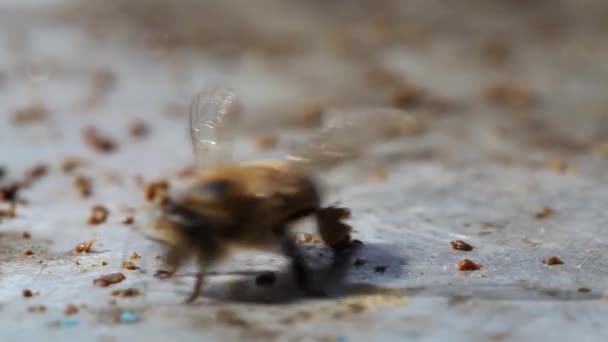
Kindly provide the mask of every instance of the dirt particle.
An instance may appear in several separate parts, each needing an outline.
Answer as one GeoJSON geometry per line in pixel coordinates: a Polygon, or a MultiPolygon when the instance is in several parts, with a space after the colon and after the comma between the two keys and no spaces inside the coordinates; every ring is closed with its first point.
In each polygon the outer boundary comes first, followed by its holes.
{"type": "Polygon", "coordinates": [[[97,151],[106,153],[113,151],[117,148],[117,144],[112,139],[100,132],[97,128],[92,127],[88,127],[84,129],[82,134],[85,142],[92,148],[97,151]]]}
{"type": "Polygon", "coordinates": [[[321,124],[323,115],[323,111],[322,107],[316,104],[307,104],[295,115],[294,120],[294,124],[302,128],[312,128],[317,127],[321,124]]]}
{"type": "Polygon", "coordinates": [[[115,273],[113,273],[104,275],[97,278],[93,280],[93,284],[96,286],[101,287],[106,287],[114,284],[119,283],[126,279],[126,278],[123,273],[119,272],[115,273]]]}
{"type": "Polygon", "coordinates": [[[140,295],[141,293],[139,289],[135,288],[127,288],[125,289],[121,289],[112,291],[110,295],[117,297],[124,297],[122,298],[131,297],[135,297],[140,295]]]}
{"type": "Polygon", "coordinates": [[[452,248],[455,250],[469,251],[473,250],[473,246],[466,242],[462,240],[454,240],[450,242],[452,248]]]}
{"type": "Polygon", "coordinates": [[[141,257],[137,252],[133,252],[130,257],[131,260],[137,260],[141,258],[141,257]]]}
{"type": "Polygon", "coordinates": [[[553,265],[558,265],[563,264],[563,262],[559,257],[555,256],[551,256],[549,257],[544,259],[543,262],[544,264],[552,266],[553,265]]]}
{"type": "Polygon", "coordinates": [[[130,261],[122,261],[120,265],[121,268],[129,270],[137,270],[139,267],[134,263],[136,262],[130,261]]]}
{"type": "Polygon", "coordinates": [[[42,313],[46,312],[47,309],[46,306],[42,305],[33,305],[35,306],[31,306],[27,309],[29,313],[42,313]]]}
{"type": "Polygon", "coordinates": [[[483,266],[482,264],[476,263],[473,261],[469,259],[465,259],[455,264],[457,269],[461,271],[473,271],[481,269],[483,266]]]}
{"type": "Polygon", "coordinates": [[[24,174],[24,181],[23,181],[25,185],[29,185],[33,182],[41,178],[47,174],[48,172],[48,168],[47,164],[39,163],[35,165],[26,170],[24,174]]]}
{"type": "Polygon", "coordinates": [[[168,196],[169,184],[167,180],[161,179],[162,180],[157,180],[149,183],[145,185],[144,191],[144,195],[146,200],[151,203],[160,204],[165,204],[168,200],[168,196]]]}
{"type": "Polygon", "coordinates": [[[421,104],[424,98],[425,94],[423,90],[416,86],[412,84],[408,83],[403,83],[392,90],[389,99],[389,103],[396,107],[405,109],[409,109],[417,106],[421,104]]]}
{"type": "Polygon", "coordinates": [[[23,290],[22,291],[22,296],[25,298],[29,298],[33,297],[34,294],[33,293],[30,289],[25,289],[23,290]]]}
{"type": "Polygon", "coordinates": [[[583,287],[579,288],[576,290],[580,293],[590,293],[591,291],[591,289],[583,287]]]}
{"type": "Polygon", "coordinates": [[[20,191],[23,187],[25,185],[21,182],[14,182],[1,186],[0,187],[0,201],[13,201],[17,200],[19,189],[20,191]]]}
{"type": "Polygon", "coordinates": [[[75,315],[79,312],[79,308],[76,305],[70,304],[66,306],[66,307],[64,310],[64,314],[67,316],[75,315]]]}
{"type": "Polygon", "coordinates": [[[34,253],[31,249],[28,249],[24,250],[23,254],[26,256],[30,256],[34,255],[34,253]]]}
{"type": "Polygon", "coordinates": [[[130,225],[134,223],[134,218],[133,214],[127,213],[126,213],[122,219],[121,222],[126,225],[130,225]]]}
{"type": "Polygon", "coordinates": [[[31,234],[29,232],[25,231],[23,232],[22,233],[22,238],[25,239],[29,239],[31,238],[31,234]]]}
{"type": "Polygon", "coordinates": [[[133,137],[141,138],[142,137],[146,136],[148,133],[148,128],[146,124],[140,119],[133,119],[133,120],[129,122],[128,128],[129,134],[133,137]]]}
{"type": "Polygon", "coordinates": [[[92,207],[91,210],[90,216],[88,217],[87,222],[90,225],[97,225],[105,222],[109,214],[109,212],[107,208],[102,205],[97,204],[92,207]]]}
{"type": "Polygon", "coordinates": [[[487,101],[498,106],[510,107],[516,109],[525,109],[533,107],[538,102],[537,95],[530,89],[522,85],[513,83],[498,83],[486,87],[484,91],[484,95],[487,101]]]}
{"type": "Polygon", "coordinates": [[[9,205],[8,209],[0,209],[0,218],[5,217],[10,218],[14,218],[18,215],[17,214],[16,210],[17,206],[16,202],[11,202],[9,205]]]}
{"type": "Polygon", "coordinates": [[[65,173],[69,173],[80,167],[81,167],[86,164],[85,160],[79,157],[75,156],[68,156],[63,158],[60,162],[60,167],[65,173]]]}
{"type": "Polygon", "coordinates": [[[275,283],[276,279],[276,276],[274,272],[263,272],[257,276],[255,281],[257,286],[262,287],[267,286],[271,286],[275,283]]]}
{"type": "Polygon", "coordinates": [[[268,150],[272,149],[276,147],[278,143],[278,140],[276,136],[272,135],[260,135],[262,136],[258,136],[255,140],[255,144],[259,150],[268,150]]]}
{"type": "Polygon", "coordinates": [[[361,258],[358,258],[354,261],[353,265],[357,267],[360,267],[365,265],[366,264],[366,260],[361,258]]]}
{"type": "Polygon", "coordinates": [[[553,210],[552,208],[548,206],[545,206],[543,207],[537,211],[536,215],[535,215],[537,219],[543,219],[548,217],[552,215],[554,211],[553,210]]]}
{"type": "Polygon", "coordinates": [[[40,103],[35,103],[16,110],[12,113],[12,122],[16,125],[23,125],[41,121],[46,119],[49,113],[48,109],[40,103]]]}
{"type": "Polygon", "coordinates": [[[91,195],[92,191],[92,183],[90,178],[82,175],[78,175],[74,178],[73,182],[73,186],[81,197],[88,197],[91,195]]]}
{"type": "Polygon", "coordinates": [[[90,240],[87,240],[83,242],[79,243],[74,247],[73,251],[77,253],[89,253],[95,241],[94,239],[90,240]]]}

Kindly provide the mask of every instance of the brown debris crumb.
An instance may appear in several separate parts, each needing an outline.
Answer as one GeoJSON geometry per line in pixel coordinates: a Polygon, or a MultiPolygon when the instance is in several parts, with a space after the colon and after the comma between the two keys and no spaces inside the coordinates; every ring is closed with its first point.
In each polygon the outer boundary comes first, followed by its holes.
{"type": "Polygon", "coordinates": [[[134,223],[134,218],[133,214],[129,213],[126,213],[121,222],[126,225],[130,225],[134,223]]]}
{"type": "Polygon", "coordinates": [[[101,261],[101,266],[107,266],[108,264],[108,262],[104,260],[101,261]]]}
{"type": "Polygon", "coordinates": [[[113,273],[105,275],[102,276],[95,279],[94,279],[93,283],[95,286],[102,287],[106,287],[110,285],[118,283],[126,279],[126,278],[123,273],[119,272],[115,273],[113,273]]]}
{"type": "Polygon", "coordinates": [[[276,136],[272,135],[260,135],[262,136],[258,136],[255,140],[255,145],[261,150],[269,150],[274,148],[277,146],[278,140],[276,136]]]}
{"type": "Polygon", "coordinates": [[[276,276],[274,272],[263,272],[257,276],[255,281],[257,286],[261,287],[266,286],[270,286],[274,284],[276,280],[276,276]]]}
{"type": "Polygon", "coordinates": [[[580,293],[590,293],[591,291],[591,289],[583,287],[580,288],[579,287],[577,291],[580,293]]]}
{"type": "Polygon", "coordinates": [[[461,271],[473,271],[481,269],[484,265],[476,263],[475,262],[469,259],[465,259],[455,264],[457,268],[457,269],[461,271]]]}
{"type": "Polygon", "coordinates": [[[12,182],[12,183],[5,185],[1,186],[0,189],[0,201],[13,201],[17,200],[19,189],[20,191],[23,187],[25,185],[21,182],[12,182]]]}
{"type": "Polygon", "coordinates": [[[60,162],[60,166],[63,171],[67,173],[71,172],[78,168],[79,167],[83,166],[85,163],[84,159],[81,158],[76,156],[68,156],[63,158],[60,162]]]}
{"type": "Polygon", "coordinates": [[[304,106],[301,111],[296,114],[294,118],[294,122],[298,127],[307,128],[311,128],[318,127],[321,123],[323,114],[323,110],[320,105],[313,104],[309,104],[304,106]]]}
{"type": "Polygon", "coordinates": [[[87,240],[76,245],[75,246],[73,250],[74,252],[79,253],[89,253],[95,241],[94,239],[90,240],[87,240]]]}
{"type": "Polygon", "coordinates": [[[314,234],[308,233],[299,233],[297,234],[296,235],[296,243],[304,244],[307,243],[319,243],[322,241],[320,237],[320,236],[314,234]]]}
{"type": "Polygon", "coordinates": [[[397,87],[393,90],[390,96],[389,101],[392,105],[397,107],[407,109],[415,107],[421,104],[425,96],[425,92],[421,89],[412,84],[407,83],[403,83],[397,87]]]}
{"type": "Polygon", "coordinates": [[[239,317],[237,313],[231,310],[225,309],[221,309],[216,312],[216,320],[222,323],[224,323],[231,326],[246,327],[248,326],[248,322],[243,319],[239,317]]]}
{"type": "Polygon", "coordinates": [[[461,240],[454,240],[450,242],[450,243],[453,249],[456,250],[469,251],[473,250],[473,246],[466,242],[461,240]]]}
{"type": "Polygon", "coordinates": [[[544,206],[538,211],[537,211],[536,215],[535,215],[537,219],[543,219],[553,214],[553,210],[552,208],[548,206],[544,206]]]}
{"type": "Polygon", "coordinates": [[[13,112],[12,119],[13,123],[17,125],[22,125],[44,120],[47,118],[49,113],[46,107],[39,103],[35,103],[16,110],[13,112]]]}
{"type": "Polygon", "coordinates": [[[34,294],[33,293],[30,289],[25,289],[22,291],[22,295],[24,298],[28,298],[33,297],[34,294]]]}
{"type": "Polygon", "coordinates": [[[134,119],[129,123],[128,128],[129,133],[132,137],[136,137],[140,138],[146,136],[148,133],[148,128],[146,124],[140,119],[134,119]]]}
{"type": "Polygon", "coordinates": [[[87,222],[90,225],[95,225],[100,224],[105,222],[109,213],[108,209],[106,208],[102,205],[95,205],[91,208],[91,212],[87,222]]]}
{"type": "Polygon", "coordinates": [[[135,297],[140,295],[141,293],[139,289],[135,288],[127,288],[125,289],[121,289],[112,291],[111,295],[117,297],[124,297],[122,298],[131,297],[135,297]]]}
{"type": "Polygon", "coordinates": [[[64,313],[67,317],[68,316],[74,315],[78,313],[79,312],[79,308],[76,305],[70,304],[65,308],[64,313]]]}
{"type": "Polygon", "coordinates": [[[130,257],[131,260],[137,260],[141,258],[141,257],[137,252],[133,252],[130,257]]]}
{"type": "Polygon", "coordinates": [[[42,313],[46,312],[46,306],[42,305],[36,305],[28,307],[28,312],[33,313],[42,313]]]}
{"type": "Polygon", "coordinates": [[[487,87],[484,91],[485,98],[490,102],[496,105],[509,107],[519,109],[530,108],[537,103],[537,96],[532,90],[522,85],[511,83],[499,83],[487,87]]]}
{"type": "Polygon", "coordinates": [[[37,180],[47,174],[48,170],[48,166],[46,164],[40,163],[39,163],[30,168],[25,171],[24,179],[24,183],[27,185],[31,184],[33,181],[37,180]]]}
{"type": "Polygon", "coordinates": [[[134,263],[136,262],[130,261],[122,261],[120,267],[124,269],[131,270],[137,270],[139,267],[134,263]]]}
{"type": "Polygon", "coordinates": [[[27,250],[24,250],[23,254],[26,256],[31,256],[35,253],[30,249],[25,249],[27,250]]]}
{"type": "Polygon", "coordinates": [[[563,173],[570,173],[574,171],[574,168],[569,165],[569,163],[558,157],[554,157],[547,161],[547,167],[552,170],[563,173]]]}
{"type": "Polygon", "coordinates": [[[149,202],[157,204],[162,204],[166,203],[168,199],[167,194],[169,188],[169,184],[167,180],[157,180],[147,184],[144,189],[144,193],[145,199],[149,202]]]}
{"type": "Polygon", "coordinates": [[[88,145],[94,149],[99,152],[110,152],[115,150],[117,146],[115,142],[110,138],[101,133],[99,130],[93,127],[88,127],[83,130],[83,137],[85,141],[88,145]]]}
{"type": "Polygon", "coordinates": [[[555,256],[551,256],[543,260],[543,262],[544,264],[552,266],[553,265],[558,265],[563,264],[563,262],[559,257],[555,256]]]}
{"type": "Polygon", "coordinates": [[[92,183],[90,178],[82,175],[78,175],[74,178],[73,182],[73,186],[77,191],[81,197],[87,197],[91,195],[92,191],[92,183]]]}
{"type": "Polygon", "coordinates": [[[29,232],[25,231],[23,232],[22,233],[22,238],[25,239],[29,239],[31,238],[31,234],[29,232]]]}

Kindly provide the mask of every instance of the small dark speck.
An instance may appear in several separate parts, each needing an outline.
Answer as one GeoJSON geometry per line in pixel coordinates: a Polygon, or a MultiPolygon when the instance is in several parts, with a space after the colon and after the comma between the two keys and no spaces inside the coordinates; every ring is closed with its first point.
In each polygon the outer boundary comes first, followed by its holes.
{"type": "Polygon", "coordinates": [[[591,291],[591,289],[582,287],[583,288],[578,288],[578,292],[583,293],[590,293],[591,291]]]}
{"type": "Polygon", "coordinates": [[[380,273],[384,273],[386,270],[388,266],[384,265],[380,266],[376,266],[374,269],[375,272],[380,273]]]}
{"type": "Polygon", "coordinates": [[[358,267],[362,266],[366,264],[366,260],[359,258],[357,258],[354,263],[354,266],[358,267]]]}
{"type": "Polygon", "coordinates": [[[256,285],[261,287],[262,286],[270,286],[274,284],[276,279],[275,273],[273,272],[265,272],[263,273],[262,273],[256,277],[256,285]]]}

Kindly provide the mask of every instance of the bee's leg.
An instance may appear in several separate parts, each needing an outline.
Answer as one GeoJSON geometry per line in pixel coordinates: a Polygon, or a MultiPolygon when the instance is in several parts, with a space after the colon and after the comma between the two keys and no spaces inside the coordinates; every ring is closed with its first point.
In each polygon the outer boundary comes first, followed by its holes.
{"type": "Polygon", "coordinates": [[[291,259],[291,267],[296,283],[300,290],[301,290],[309,295],[316,296],[325,296],[325,293],[312,287],[311,278],[311,270],[308,268],[293,239],[285,235],[282,239],[281,248],[284,254],[291,259]]]}
{"type": "Polygon", "coordinates": [[[204,280],[207,268],[214,263],[220,257],[221,253],[221,249],[219,248],[217,243],[213,243],[213,241],[207,241],[203,249],[200,253],[198,259],[198,271],[195,277],[195,283],[191,295],[186,299],[185,303],[190,303],[194,302],[197,298],[201,296],[204,285],[204,280]]]}

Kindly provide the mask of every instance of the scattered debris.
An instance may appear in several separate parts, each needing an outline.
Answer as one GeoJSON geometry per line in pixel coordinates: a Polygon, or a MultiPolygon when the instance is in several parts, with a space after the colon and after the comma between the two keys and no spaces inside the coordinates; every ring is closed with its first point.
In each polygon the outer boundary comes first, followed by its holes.
{"type": "Polygon", "coordinates": [[[403,83],[392,90],[389,100],[391,104],[397,107],[405,109],[409,109],[417,106],[421,104],[425,96],[425,92],[418,87],[412,84],[407,83],[403,83]]]}
{"type": "Polygon", "coordinates": [[[137,252],[133,252],[130,257],[131,260],[137,260],[141,258],[141,257],[137,252]]]}
{"type": "Polygon", "coordinates": [[[135,288],[127,288],[125,289],[121,289],[112,291],[110,295],[117,297],[124,297],[122,298],[131,297],[135,297],[140,295],[141,293],[139,289],[135,288]]]}
{"type": "Polygon", "coordinates": [[[77,191],[81,197],[87,197],[91,195],[92,191],[92,184],[91,179],[87,177],[82,175],[78,175],[74,178],[73,185],[74,187],[77,191]]]}
{"type": "Polygon", "coordinates": [[[591,291],[591,289],[583,287],[580,288],[579,287],[577,291],[580,293],[590,293],[591,291]]]}
{"type": "Polygon", "coordinates": [[[12,119],[13,123],[17,125],[23,125],[41,121],[47,118],[49,113],[48,109],[40,103],[35,103],[16,110],[13,112],[12,119]]]}
{"type": "Polygon", "coordinates": [[[29,232],[25,231],[23,232],[22,233],[22,238],[25,239],[29,239],[31,238],[31,234],[29,232]]]}
{"type": "Polygon", "coordinates": [[[516,109],[523,109],[530,108],[537,103],[537,95],[530,89],[522,85],[511,83],[498,83],[487,87],[484,91],[485,97],[488,101],[496,105],[510,107],[516,109]]]}
{"type": "Polygon", "coordinates": [[[99,152],[109,152],[114,151],[117,147],[116,143],[112,139],[107,136],[103,134],[97,129],[93,127],[88,127],[83,130],[83,137],[85,141],[88,145],[94,149],[99,152]]]}
{"type": "Polygon", "coordinates": [[[98,205],[95,205],[91,208],[91,212],[89,217],[86,222],[90,225],[95,225],[100,224],[105,222],[109,213],[108,209],[106,208],[102,205],[96,204],[98,205]]]}
{"type": "Polygon", "coordinates": [[[22,296],[25,298],[29,298],[33,296],[34,295],[32,291],[29,289],[24,289],[22,292],[22,296]]]}
{"type": "Polygon", "coordinates": [[[148,128],[146,124],[140,119],[134,119],[129,123],[128,128],[129,133],[132,137],[136,137],[140,138],[146,136],[148,133],[148,128]]]}
{"type": "Polygon", "coordinates": [[[473,271],[481,269],[484,265],[476,263],[468,258],[456,263],[456,268],[461,271],[473,271]]]}
{"type": "Polygon", "coordinates": [[[160,204],[165,204],[168,200],[168,196],[169,184],[167,180],[162,179],[160,180],[154,181],[147,184],[144,189],[144,195],[146,200],[151,203],[160,204]]]}
{"type": "Polygon", "coordinates": [[[272,135],[260,135],[262,136],[258,136],[255,140],[255,144],[259,149],[264,150],[269,150],[274,148],[277,146],[278,140],[276,136],[272,135]]]}
{"type": "Polygon", "coordinates": [[[126,279],[126,278],[123,273],[119,272],[115,273],[113,273],[105,275],[102,276],[95,279],[94,279],[93,283],[95,286],[102,287],[106,287],[110,285],[118,283],[126,279]]]}
{"type": "Polygon", "coordinates": [[[122,261],[120,265],[121,268],[129,270],[137,270],[139,267],[132,261],[122,261]]]}
{"type": "Polygon", "coordinates": [[[464,241],[460,240],[454,240],[450,242],[451,245],[454,250],[458,250],[469,251],[473,250],[473,246],[464,241]]]}
{"type": "Polygon", "coordinates": [[[42,305],[36,305],[28,307],[28,312],[33,313],[42,313],[46,312],[47,309],[46,306],[42,305]]]}
{"type": "Polygon", "coordinates": [[[92,247],[96,240],[94,239],[90,240],[87,240],[83,242],[79,243],[74,247],[73,251],[77,253],[89,253],[92,247]]]}
{"type": "Polygon", "coordinates": [[[62,159],[60,163],[60,167],[64,172],[69,173],[82,166],[86,163],[82,158],[75,156],[67,156],[62,159]]]}
{"type": "Polygon", "coordinates": [[[220,322],[231,326],[246,327],[249,325],[247,321],[239,317],[237,313],[231,310],[225,309],[221,309],[216,312],[216,320],[220,322]]]}
{"type": "Polygon", "coordinates": [[[538,211],[537,211],[536,215],[535,215],[537,219],[543,219],[553,214],[553,212],[554,212],[552,208],[548,206],[544,206],[538,211]]]}
{"type": "Polygon", "coordinates": [[[70,304],[65,308],[64,313],[65,315],[69,316],[77,314],[79,312],[79,308],[76,305],[70,304]]]}
{"type": "Polygon", "coordinates": [[[563,264],[563,262],[559,257],[555,256],[551,256],[543,260],[543,263],[547,265],[558,265],[563,264]]]}
{"type": "Polygon", "coordinates": [[[30,256],[34,254],[34,253],[31,249],[28,249],[24,250],[23,254],[26,256],[30,256]]]}
{"type": "Polygon", "coordinates": [[[8,209],[0,209],[0,218],[5,217],[9,218],[13,218],[17,216],[16,210],[17,206],[16,202],[11,202],[8,209]]]}

